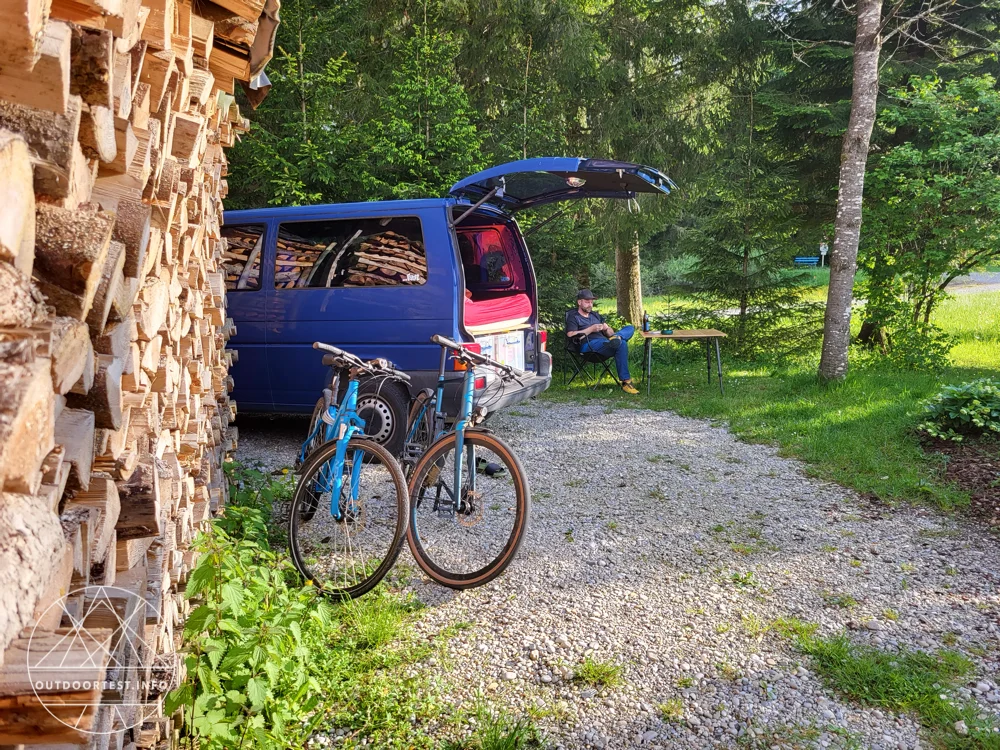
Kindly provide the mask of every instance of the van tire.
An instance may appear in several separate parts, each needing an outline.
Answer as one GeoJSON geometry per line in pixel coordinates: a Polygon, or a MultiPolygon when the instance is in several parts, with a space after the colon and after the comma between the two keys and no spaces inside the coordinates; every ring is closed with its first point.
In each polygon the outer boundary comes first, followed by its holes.
{"type": "Polygon", "coordinates": [[[360,384],[358,398],[358,414],[366,423],[365,435],[384,447],[396,458],[401,457],[405,440],[410,401],[409,396],[404,387],[396,382],[384,378],[368,379],[360,384]]]}

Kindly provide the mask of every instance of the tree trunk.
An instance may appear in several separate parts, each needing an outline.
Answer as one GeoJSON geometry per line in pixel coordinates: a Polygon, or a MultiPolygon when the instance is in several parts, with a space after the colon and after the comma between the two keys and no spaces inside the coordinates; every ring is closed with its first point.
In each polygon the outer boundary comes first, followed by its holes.
{"type": "Polygon", "coordinates": [[[631,243],[627,246],[620,242],[615,247],[616,267],[617,314],[635,326],[641,325],[643,314],[638,235],[635,234],[631,243]]]}
{"type": "Polygon", "coordinates": [[[857,32],[853,56],[854,62],[852,104],[848,127],[843,140],[834,244],[830,268],[830,281],[824,325],[824,335],[819,372],[820,380],[843,380],[848,372],[848,349],[850,338],[851,307],[862,219],[862,202],[867,155],[876,114],[881,38],[879,31],[881,20],[882,0],[858,0],[857,32]]]}

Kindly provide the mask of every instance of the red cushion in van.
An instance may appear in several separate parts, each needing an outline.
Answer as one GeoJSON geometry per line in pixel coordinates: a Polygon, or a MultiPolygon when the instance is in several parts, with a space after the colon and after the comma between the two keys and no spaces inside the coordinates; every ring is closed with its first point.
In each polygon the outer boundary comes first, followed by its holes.
{"type": "Polygon", "coordinates": [[[476,301],[466,298],[465,303],[464,323],[468,327],[493,326],[502,322],[515,325],[527,322],[532,313],[532,305],[529,297],[524,293],[476,301]]]}

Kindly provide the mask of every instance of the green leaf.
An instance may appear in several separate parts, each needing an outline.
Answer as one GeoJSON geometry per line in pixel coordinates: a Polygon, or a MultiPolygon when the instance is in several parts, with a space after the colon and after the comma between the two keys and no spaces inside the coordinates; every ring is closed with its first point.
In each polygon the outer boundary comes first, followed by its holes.
{"type": "Polygon", "coordinates": [[[262,708],[267,698],[267,690],[265,684],[259,679],[255,677],[250,679],[247,685],[247,690],[252,706],[256,709],[262,708]]]}

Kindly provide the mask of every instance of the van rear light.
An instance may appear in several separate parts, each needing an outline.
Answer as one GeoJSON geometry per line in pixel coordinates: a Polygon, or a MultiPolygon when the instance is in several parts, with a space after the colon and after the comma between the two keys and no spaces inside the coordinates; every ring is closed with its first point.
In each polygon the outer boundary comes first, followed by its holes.
{"type": "Polygon", "coordinates": [[[476,390],[485,389],[487,382],[485,376],[476,376],[474,383],[474,387],[476,390]]]}
{"type": "Polygon", "coordinates": [[[539,337],[539,349],[543,352],[547,351],[547,330],[540,330],[538,335],[539,337]]]}
{"type": "MultiPolygon", "coordinates": [[[[469,343],[462,343],[462,348],[476,354],[481,354],[481,345],[477,342],[473,342],[469,343]]],[[[463,371],[467,369],[467,367],[465,363],[456,358],[453,358],[453,368],[457,371],[463,371]]]]}

